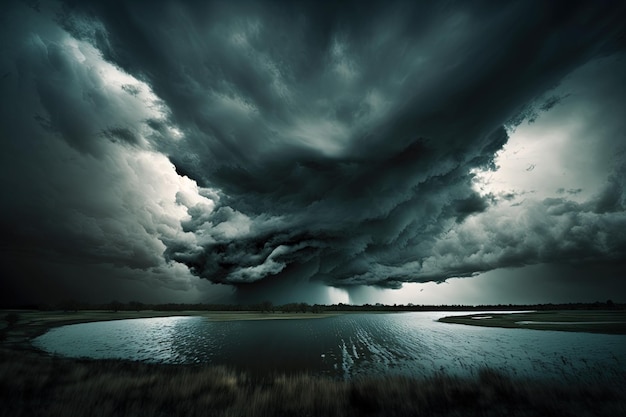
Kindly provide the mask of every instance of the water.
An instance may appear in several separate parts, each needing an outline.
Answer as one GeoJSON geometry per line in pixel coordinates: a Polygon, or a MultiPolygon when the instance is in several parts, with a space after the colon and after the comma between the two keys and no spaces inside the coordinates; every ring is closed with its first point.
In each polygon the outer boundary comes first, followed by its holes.
{"type": "Polygon", "coordinates": [[[480,368],[489,367],[519,376],[564,379],[622,377],[626,371],[626,336],[478,327],[436,322],[437,318],[461,313],[439,312],[417,312],[390,314],[352,314],[320,319],[212,322],[202,317],[173,317],[111,321],[69,325],[53,329],[33,341],[35,346],[52,353],[68,357],[118,358],[161,363],[192,364],[196,363],[222,365],[255,374],[304,372],[347,379],[362,376],[401,374],[413,376],[428,376],[438,372],[459,375],[475,375],[480,368]]]}

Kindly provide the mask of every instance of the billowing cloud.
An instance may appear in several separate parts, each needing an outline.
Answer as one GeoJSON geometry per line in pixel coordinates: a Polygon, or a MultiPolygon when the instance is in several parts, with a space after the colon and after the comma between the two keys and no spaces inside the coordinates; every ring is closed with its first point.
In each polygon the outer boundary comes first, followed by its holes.
{"type": "MultiPolygon", "coordinates": [[[[146,271],[147,280],[157,286],[186,291],[193,287],[193,278],[184,265],[166,261],[163,256],[168,240],[193,241],[193,235],[183,231],[181,222],[188,218],[188,207],[213,206],[213,199],[203,197],[195,181],[178,175],[172,163],[150,144],[158,140],[176,140],[175,134],[166,130],[155,131],[150,123],[166,123],[169,109],[152,92],[150,87],[104,59],[94,46],[71,36],[51,20],[50,15],[31,10],[23,6],[14,8],[5,16],[3,41],[10,46],[0,59],[4,75],[0,87],[3,96],[1,132],[2,146],[0,161],[3,171],[0,181],[4,196],[1,212],[3,231],[1,241],[6,263],[22,263],[26,253],[36,263],[92,264],[95,270],[109,264],[113,272],[138,279],[142,275],[123,273],[127,268],[146,271]]],[[[63,273],[54,267],[41,270],[39,280],[48,280],[63,273]]]]}
{"type": "MultiPolygon", "coordinates": [[[[193,274],[217,283],[247,286],[297,283],[295,270],[307,279],[335,286],[372,285],[397,289],[405,282],[441,281],[500,268],[547,262],[618,261],[624,252],[624,237],[615,232],[624,226],[623,154],[600,181],[554,183],[551,193],[539,195],[522,182],[508,189],[488,187],[489,175],[501,176],[505,145],[528,125],[547,127],[540,119],[577,100],[575,92],[553,90],[567,75],[593,61],[622,53],[624,5],[517,1],[505,5],[392,2],[327,4],[318,2],[91,2],[50,3],[42,13],[17,5],[3,35],[16,45],[3,59],[3,94],[14,99],[11,107],[3,107],[3,135],[8,141],[3,162],[21,178],[15,202],[2,210],[7,230],[17,239],[39,249],[49,246],[89,259],[142,269],[186,266],[193,274]],[[51,205],[50,225],[41,217],[46,197],[51,205]],[[606,191],[589,192],[589,184],[602,184],[606,191]],[[25,230],[7,226],[26,222],[25,230]],[[25,222],[30,200],[31,221],[25,222]],[[20,143],[35,149],[27,154],[20,143]]],[[[537,175],[545,170],[547,159],[523,160],[523,175],[537,175]]],[[[624,66],[615,58],[603,70],[614,75],[624,66]]],[[[577,141],[579,152],[595,146],[577,141]]],[[[617,110],[606,119],[615,128],[617,110]]],[[[603,140],[602,152],[613,149],[603,140]]],[[[623,98],[613,103],[623,109],[623,98]]]]}

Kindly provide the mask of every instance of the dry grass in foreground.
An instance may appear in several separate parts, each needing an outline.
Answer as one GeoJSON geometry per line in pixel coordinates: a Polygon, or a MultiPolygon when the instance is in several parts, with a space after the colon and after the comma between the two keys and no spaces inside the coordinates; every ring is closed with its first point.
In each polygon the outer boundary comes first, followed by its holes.
{"type": "Polygon", "coordinates": [[[442,375],[420,380],[403,377],[372,378],[347,382],[308,376],[280,376],[256,380],[219,367],[191,367],[148,364],[124,361],[87,361],[47,357],[26,352],[4,349],[0,353],[0,416],[210,416],[496,416],[611,416],[626,415],[626,385],[623,380],[611,383],[584,382],[577,386],[516,380],[490,370],[483,370],[476,379],[464,379],[442,375]]]}

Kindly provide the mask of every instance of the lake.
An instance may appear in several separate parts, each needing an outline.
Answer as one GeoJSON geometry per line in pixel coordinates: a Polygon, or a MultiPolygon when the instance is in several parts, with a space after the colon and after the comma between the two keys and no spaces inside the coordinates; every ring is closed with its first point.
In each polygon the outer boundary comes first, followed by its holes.
{"type": "Polygon", "coordinates": [[[515,329],[486,328],[436,322],[442,316],[468,314],[456,312],[413,312],[389,314],[349,314],[319,319],[234,321],[213,322],[201,317],[171,317],[108,321],[69,325],[56,328],[33,340],[34,346],[51,353],[67,357],[117,358],[160,363],[222,365],[256,375],[303,372],[346,379],[357,377],[402,374],[413,376],[429,376],[439,372],[463,376],[476,374],[480,368],[489,367],[519,376],[566,379],[622,377],[626,371],[626,336],[515,329]]]}

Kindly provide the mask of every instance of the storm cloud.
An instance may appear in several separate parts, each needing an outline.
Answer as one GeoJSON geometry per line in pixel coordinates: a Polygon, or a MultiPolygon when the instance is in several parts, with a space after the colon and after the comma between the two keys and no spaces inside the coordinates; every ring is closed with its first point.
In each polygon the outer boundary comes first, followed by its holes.
{"type": "MultiPolygon", "coordinates": [[[[577,184],[557,184],[552,195],[524,201],[532,190],[515,189],[504,193],[482,192],[476,180],[499,170],[498,159],[517,127],[536,122],[573,99],[568,91],[554,92],[564,78],[590,62],[613,56],[608,74],[622,70],[624,5],[618,2],[472,2],[372,2],[65,2],[34,8],[15,4],[3,19],[2,39],[11,45],[2,59],[2,93],[3,187],[12,197],[2,207],[3,245],[141,270],[184,271],[162,285],[190,287],[188,272],[214,282],[250,289],[276,282],[286,286],[312,280],[340,288],[364,284],[396,289],[406,282],[442,281],[502,268],[544,263],[605,262],[623,266],[626,243],[624,153],[618,155],[602,179],[602,187],[590,196],[577,184]]],[[[616,128],[621,139],[601,144],[615,156],[625,131],[616,128]]],[[[534,175],[542,165],[530,162],[520,175],[534,175]]]]}

